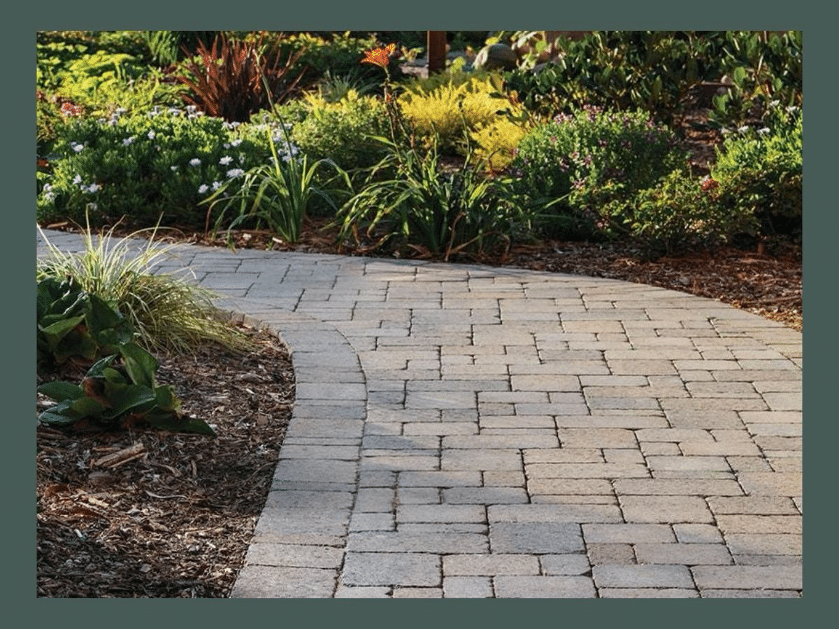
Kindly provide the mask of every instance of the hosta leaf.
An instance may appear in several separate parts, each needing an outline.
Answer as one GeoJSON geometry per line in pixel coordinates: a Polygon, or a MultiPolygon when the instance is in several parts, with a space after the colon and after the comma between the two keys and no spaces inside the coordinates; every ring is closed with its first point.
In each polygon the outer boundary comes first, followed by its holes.
{"type": "Polygon", "coordinates": [[[38,420],[43,423],[50,425],[68,425],[77,421],[82,418],[71,409],[69,401],[64,401],[50,407],[44,411],[38,416],[38,420]]]}
{"type": "Polygon", "coordinates": [[[78,420],[79,419],[85,417],[99,417],[105,409],[102,403],[90,397],[85,396],[74,400],[71,404],[71,409],[78,420]]]}
{"type": "Polygon", "coordinates": [[[67,400],[74,400],[82,396],[83,392],[80,386],[64,381],[54,381],[43,384],[37,387],[37,391],[59,402],[67,400]]]}
{"type": "Polygon", "coordinates": [[[157,386],[154,391],[158,408],[164,411],[170,411],[179,412],[181,407],[181,401],[177,398],[171,385],[157,386]]]}
{"type": "Polygon", "coordinates": [[[60,340],[62,339],[84,321],[84,315],[68,318],[63,318],[51,323],[48,317],[45,317],[41,325],[38,326],[40,330],[45,336],[53,349],[57,347],[60,340]]]}
{"type": "Polygon", "coordinates": [[[133,343],[126,343],[120,346],[120,353],[122,356],[126,370],[132,382],[139,385],[142,385],[150,389],[154,388],[154,376],[159,366],[158,361],[149,353],[139,346],[133,343]]]}
{"type": "Polygon", "coordinates": [[[112,390],[108,400],[112,404],[112,408],[101,416],[107,419],[115,418],[130,412],[135,413],[142,413],[153,408],[156,402],[156,398],[152,390],[142,385],[128,385],[112,390]]]}

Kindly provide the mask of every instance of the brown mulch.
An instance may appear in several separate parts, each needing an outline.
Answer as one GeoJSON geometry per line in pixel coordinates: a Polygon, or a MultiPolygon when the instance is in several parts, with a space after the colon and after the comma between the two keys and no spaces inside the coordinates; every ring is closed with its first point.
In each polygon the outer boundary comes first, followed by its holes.
{"type": "MultiPolygon", "coordinates": [[[[195,357],[157,356],[161,363],[156,380],[174,386],[185,414],[201,418],[214,427],[217,437],[148,430],[109,432],[65,432],[39,425],[37,434],[37,596],[41,597],[209,598],[229,596],[268,493],[293,403],[294,374],[286,348],[269,333],[244,330],[256,344],[254,351],[243,357],[212,346],[202,349],[195,357]]],[[[81,374],[64,371],[60,378],[77,381],[81,374]]]]}

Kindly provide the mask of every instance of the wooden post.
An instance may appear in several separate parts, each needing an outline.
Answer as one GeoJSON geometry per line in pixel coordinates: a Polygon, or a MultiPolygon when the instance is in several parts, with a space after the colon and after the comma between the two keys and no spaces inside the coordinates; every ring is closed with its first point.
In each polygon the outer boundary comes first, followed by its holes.
{"type": "Polygon", "coordinates": [[[428,75],[445,70],[446,58],[446,31],[427,31],[428,75]]]}

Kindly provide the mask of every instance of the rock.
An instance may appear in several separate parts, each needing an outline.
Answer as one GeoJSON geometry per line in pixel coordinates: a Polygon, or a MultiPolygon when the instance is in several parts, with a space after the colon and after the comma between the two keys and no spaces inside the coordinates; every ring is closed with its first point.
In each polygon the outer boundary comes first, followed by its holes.
{"type": "Polygon", "coordinates": [[[486,46],[477,54],[473,63],[474,69],[484,69],[488,70],[499,69],[507,70],[516,69],[518,58],[512,47],[501,43],[498,43],[486,46]]]}

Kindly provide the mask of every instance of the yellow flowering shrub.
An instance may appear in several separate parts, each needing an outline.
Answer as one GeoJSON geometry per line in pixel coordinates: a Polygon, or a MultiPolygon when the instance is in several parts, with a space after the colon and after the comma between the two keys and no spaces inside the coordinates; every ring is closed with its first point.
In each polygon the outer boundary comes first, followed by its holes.
{"type": "Polygon", "coordinates": [[[488,168],[493,171],[500,171],[507,167],[515,157],[515,151],[521,138],[526,134],[526,127],[505,117],[499,117],[488,124],[470,133],[470,137],[476,146],[475,154],[479,159],[486,160],[488,168]]]}
{"type": "Polygon", "coordinates": [[[494,147],[499,140],[512,139],[514,135],[506,124],[516,126],[503,111],[508,111],[514,115],[523,113],[521,107],[500,94],[487,76],[467,81],[452,81],[441,83],[430,91],[424,90],[421,83],[412,84],[400,98],[401,110],[420,137],[430,145],[436,133],[438,137],[438,148],[442,151],[463,152],[466,138],[469,134],[477,134],[474,139],[480,138],[489,143],[485,148],[494,147]]]}

